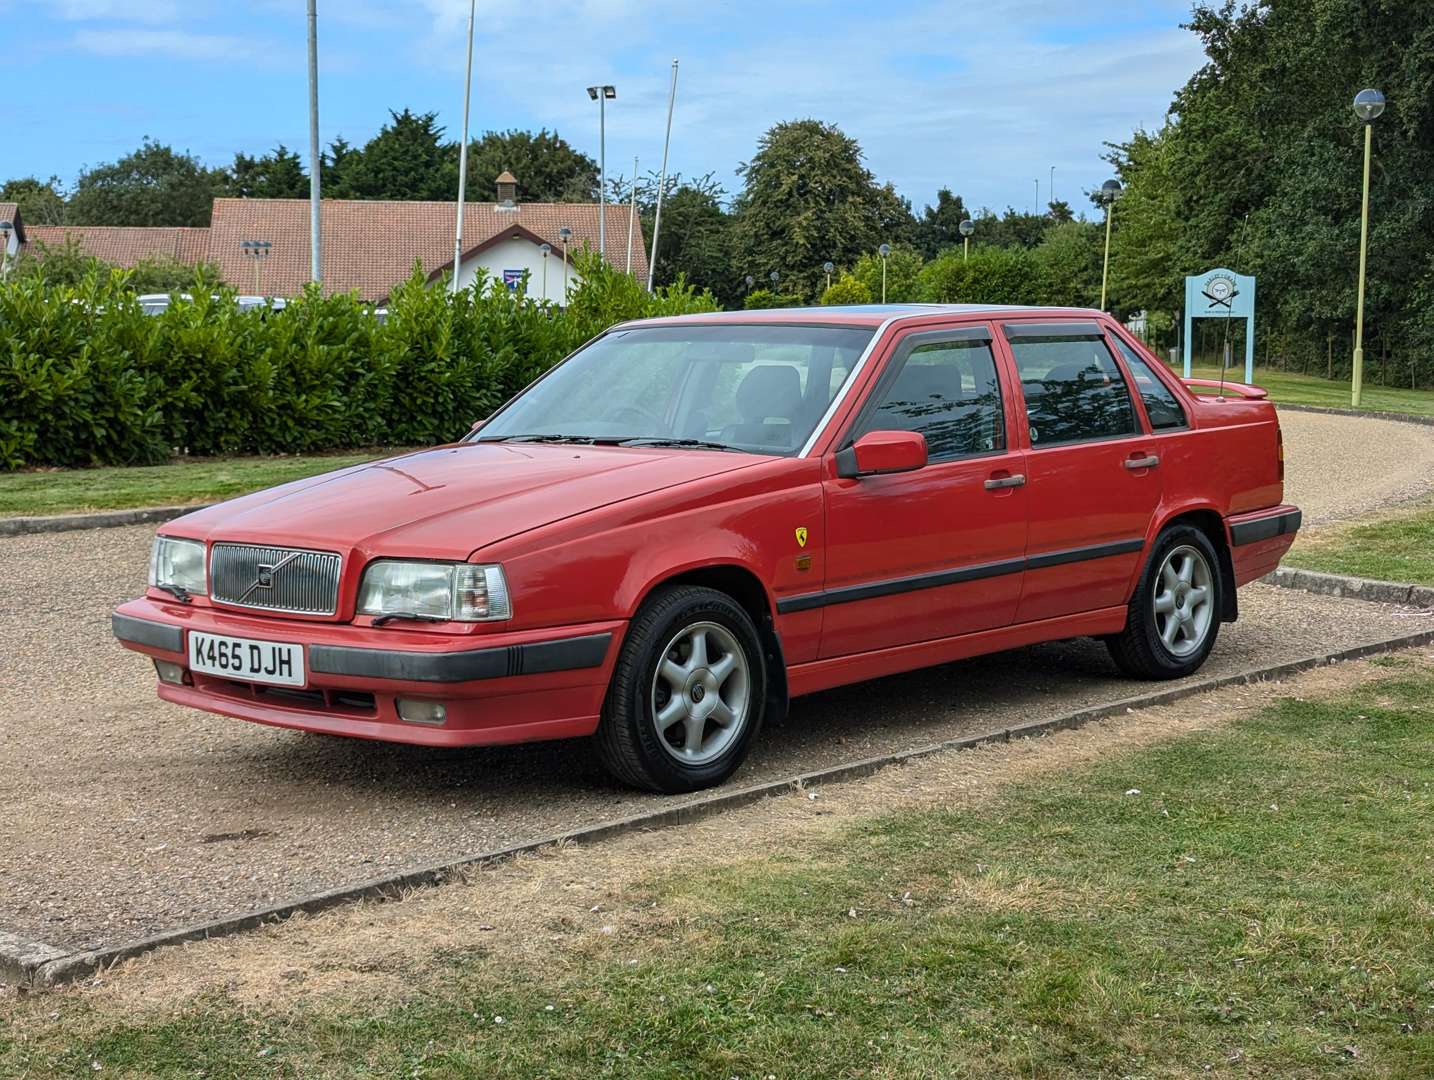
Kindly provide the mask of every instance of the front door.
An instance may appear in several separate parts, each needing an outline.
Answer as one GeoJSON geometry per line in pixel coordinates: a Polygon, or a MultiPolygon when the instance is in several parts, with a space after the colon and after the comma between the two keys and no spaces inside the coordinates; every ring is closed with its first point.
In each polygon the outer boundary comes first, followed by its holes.
{"type": "Polygon", "coordinates": [[[826,572],[821,654],[824,659],[1006,626],[1014,619],[1021,586],[1028,498],[1024,485],[1024,454],[1011,446],[1012,393],[999,375],[987,326],[910,333],[897,341],[893,355],[853,425],[838,445],[845,446],[867,431],[896,430],[921,432],[928,443],[928,465],[909,473],[851,479],[837,477],[830,456],[825,481],[826,572]]]}
{"type": "Polygon", "coordinates": [[[1028,622],[1123,605],[1143,556],[1144,543],[1162,494],[1158,443],[1145,430],[1124,377],[1097,322],[1008,322],[1002,327],[1021,386],[1028,451],[1026,456],[1027,492],[1030,508],[1026,568],[1016,621],[1028,622]]]}

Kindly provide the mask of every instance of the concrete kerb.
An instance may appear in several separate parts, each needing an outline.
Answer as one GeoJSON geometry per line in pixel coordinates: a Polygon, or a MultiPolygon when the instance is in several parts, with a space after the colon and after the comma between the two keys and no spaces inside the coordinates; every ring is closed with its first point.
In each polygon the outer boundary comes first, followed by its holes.
{"type": "Polygon", "coordinates": [[[1425,426],[1434,426],[1434,416],[1414,414],[1319,406],[1285,403],[1274,401],[1277,411],[1290,411],[1394,421],[1425,426]]]}
{"type": "Polygon", "coordinates": [[[1139,709],[1155,707],[1232,686],[1276,679],[1336,662],[1434,643],[1433,629],[1244,672],[1220,676],[1071,712],[1060,716],[847,763],[698,798],[669,807],[441,863],[355,885],[343,887],[249,913],[166,932],[105,949],[70,952],[0,934],[0,978],[31,990],[75,981],[157,948],[236,933],[280,921],[298,913],[316,913],[348,902],[394,899],[409,890],[456,879],[479,867],[561,843],[597,842],[635,831],[670,827],[695,821],[803,787],[859,779],[891,766],[939,753],[973,748],[985,744],[1040,737],[1139,709]]]}
{"type": "Polygon", "coordinates": [[[1353,577],[1283,567],[1277,569],[1261,580],[1266,583],[1285,588],[1295,589],[1323,595],[1416,608],[1434,608],[1434,587],[1353,577]]]}
{"type": "Polygon", "coordinates": [[[197,504],[182,506],[154,507],[80,514],[0,518],[0,536],[11,536],[116,527],[150,523],[161,523],[203,509],[212,504],[197,504]]]}

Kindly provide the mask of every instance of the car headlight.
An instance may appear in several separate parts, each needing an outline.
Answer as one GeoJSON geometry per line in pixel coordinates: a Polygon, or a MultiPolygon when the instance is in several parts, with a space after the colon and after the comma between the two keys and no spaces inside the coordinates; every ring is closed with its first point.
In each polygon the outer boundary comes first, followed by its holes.
{"type": "Polygon", "coordinates": [[[207,591],[205,561],[206,548],[204,542],[161,536],[157,536],[152,549],[149,573],[149,585],[153,587],[166,587],[180,589],[192,594],[205,595],[207,591]]]}
{"type": "Polygon", "coordinates": [[[510,619],[511,607],[506,581],[500,566],[390,560],[379,560],[367,566],[359,592],[357,613],[377,616],[407,615],[434,619],[475,622],[510,619]]]}

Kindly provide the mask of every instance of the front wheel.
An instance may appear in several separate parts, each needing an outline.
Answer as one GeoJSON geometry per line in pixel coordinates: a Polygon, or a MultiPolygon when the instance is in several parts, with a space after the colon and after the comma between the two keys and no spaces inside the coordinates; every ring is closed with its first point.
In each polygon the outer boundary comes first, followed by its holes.
{"type": "Polygon", "coordinates": [[[1191,674],[1203,665],[1217,639],[1223,598],[1218,556],[1206,533],[1192,526],[1178,524],[1162,532],[1156,542],[1141,581],[1131,601],[1125,630],[1105,640],[1115,664],[1127,675],[1147,679],[1175,679],[1191,674]]]}
{"type": "Polygon", "coordinates": [[[595,740],[601,761],[618,779],[637,787],[664,793],[687,792],[719,784],[732,775],[743,760],[762,722],[768,676],[759,634],[748,613],[726,594],[707,588],[679,586],[655,592],[633,619],[616,666],[595,740]]]}

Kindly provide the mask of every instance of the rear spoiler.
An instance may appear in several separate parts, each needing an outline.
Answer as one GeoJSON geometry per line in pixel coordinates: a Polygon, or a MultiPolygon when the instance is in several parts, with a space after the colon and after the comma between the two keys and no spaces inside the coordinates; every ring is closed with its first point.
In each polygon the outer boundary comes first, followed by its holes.
{"type": "MultiPolygon", "coordinates": [[[[1230,381],[1220,382],[1216,380],[1187,378],[1181,380],[1186,386],[1192,389],[1199,388],[1222,388],[1225,394],[1237,396],[1249,400],[1267,400],[1268,394],[1264,388],[1230,381]]],[[[1206,397],[1213,395],[1200,395],[1206,397]]]]}

